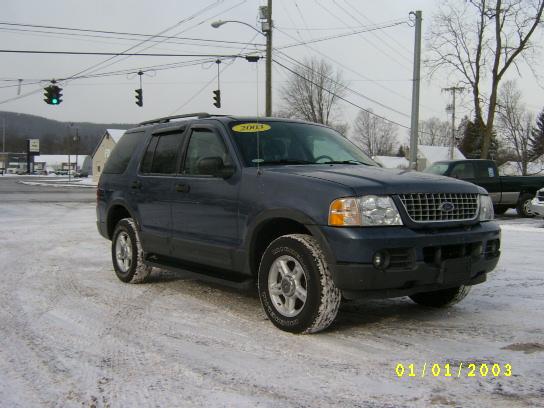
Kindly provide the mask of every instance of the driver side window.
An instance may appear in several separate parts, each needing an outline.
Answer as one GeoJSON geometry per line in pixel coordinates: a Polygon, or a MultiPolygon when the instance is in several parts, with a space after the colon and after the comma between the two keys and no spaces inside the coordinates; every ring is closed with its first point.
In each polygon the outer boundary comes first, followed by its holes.
{"type": "Polygon", "coordinates": [[[201,173],[199,169],[199,163],[202,159],[216,157],[220,158],[225,166],[231,165],[232,162],[221,136],[210,129],[200,128],[192,129],[184,164],[183,173],[189,175],[212,175],[210,174],[201,173]]]}

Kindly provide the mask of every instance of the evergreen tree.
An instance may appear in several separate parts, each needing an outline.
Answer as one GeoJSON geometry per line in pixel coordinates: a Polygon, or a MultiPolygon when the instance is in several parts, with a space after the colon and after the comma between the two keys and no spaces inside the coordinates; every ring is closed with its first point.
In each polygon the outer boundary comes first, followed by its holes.
{"type": "Polygon", "coordinates": [[[536,127],[532,129],[532,134],[529,141],[530,142],[531,156],[533,160],[540,157],[540,156],[544,155],[544,108],[538,116],[536,122],[536,127]]]}
{"type": "Polygon", "coordinates": [[[402,145],[400,145],[396,156],[399,157],[406,157],[406,155],[404,149],[402,145]]]}

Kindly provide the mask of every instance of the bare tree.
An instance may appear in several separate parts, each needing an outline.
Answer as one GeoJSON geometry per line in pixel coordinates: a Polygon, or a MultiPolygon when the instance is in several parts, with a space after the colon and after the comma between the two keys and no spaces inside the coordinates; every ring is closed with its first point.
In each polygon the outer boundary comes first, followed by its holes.
{"type": "Polygon", "coordinates": [[[531,40],[537,28],[543,21],[544,0],[448,0],[441,6],[440,10],[433,20],[428,36],[430,52],[426,64],[431,70],[431,75],[439,70],[455,75],[457,79],[471,89],[474,108],[475,122],[479,127],[483,137],[481,153],[482,158],[488,157],[493,135],[493,127],[497,105],[499,84],[508,70],[513,66],[518,69],[518,59],[523,58],[531,65],[532,61],[527,51],[535,48],[531,40]],[[485,79],[489,80],[485,89],[483,87],[485,79]]]}
{"type": "Polygon", "coordinates": [[[514,81],[507,81],[502,86],[499,93],[498,110],[498,124],[497,129],[499,133],[504,139],[508,148],[513,152],[522,175],[528,175],[527,166],[531,158],[530,140],[533,127],[534,116],[527,111],[521,100],[521,94],[514,81]]]}
{"type": "Polygon", "coordinates": [[[332,126],[343,126],[335,121],[339,100],[337,96],[344,96],[346,85],[340,72],[334,70],[331,64],[322,59],[312,58],[304,60],[302,64],[295,68],[288,81],[281,89],[281,99],[283,103],[279,111],[281,116],[300,119],[332,126]]]}
{"type": "Polygon", "coordinates": [[[420,132],[419,135],[419,144],[423,145],[440,146],[449,146],[451,138],[450,139],[451,131],[451,124],[447,121],[443,121],[435,117],[431,118],[420,122],[419,127],[420,132]]]}
{"type": "Polygon", "coordinates": [[[371,111],[363,111],[361,110],[357,116],[354,125],[354,129],[351,140],[370,156],[383,155],[391,155],[396,147],[397,141],[397,126],[379,117],[372,115],[371,111]]]}

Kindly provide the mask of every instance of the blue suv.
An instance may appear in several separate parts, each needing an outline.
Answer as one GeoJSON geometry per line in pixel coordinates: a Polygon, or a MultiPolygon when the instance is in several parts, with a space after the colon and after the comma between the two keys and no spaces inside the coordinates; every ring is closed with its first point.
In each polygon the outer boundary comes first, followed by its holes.
{"type": "Polygon", "coordinates": [[[317,124],[284,119],[209,115],[202,113],[163,118],[143,123],[125,133],[112,152],[97,187],[97,222],[99,233],[112,242],[112,259],[116,275],[124,282],[139,283],[147,279],[153,267],[189,271],[203,279],[239,286],[256,283],[263,308],[270,319],[280,329],[296,333],[311,333],[326,329],[335,319],[342,298],[409,296],[415,303],[441,308],[461,301],[472,285],[484,282],[488,273],[496,267],[500,253],[500,228],[493,221],[493,204],[484,188],[455,179],[410,171],[382,169],[347,139],[331,128],[317,124]]]}

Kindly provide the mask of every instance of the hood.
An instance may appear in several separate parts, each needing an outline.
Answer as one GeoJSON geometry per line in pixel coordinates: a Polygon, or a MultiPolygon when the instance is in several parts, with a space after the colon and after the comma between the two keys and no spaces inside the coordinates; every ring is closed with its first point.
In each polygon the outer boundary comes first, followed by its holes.
{"type": "Polygon", "coordinates": [[[330,164],[332,165],[305,165],[274,167],[267,167],[262,170],[268,172],[280,173],[325,180],[343,185],[354,190],[356,195],[375,194],[432,193],[485,193],[484,189],[473,184],[452,178],[413,171],[397,169],[391,169],[362,165],[330,164]]]}

